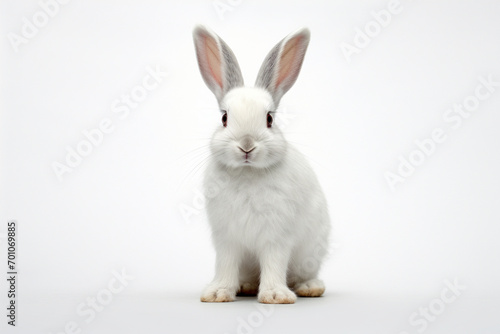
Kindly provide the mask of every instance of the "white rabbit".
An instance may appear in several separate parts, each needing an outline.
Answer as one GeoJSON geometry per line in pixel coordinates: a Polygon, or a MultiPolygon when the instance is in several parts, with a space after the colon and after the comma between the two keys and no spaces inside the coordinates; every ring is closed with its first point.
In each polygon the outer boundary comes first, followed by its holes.
{"type": "Polygon", "coordinates": [[[258,75],[255,87],[243,87],[243,80],[238,63],[232,51],[220,37],[200,25],[193,32],[198,63],[204,81],[217,98],[222,115],[222,124],[216,130],[210,142],[211,155],[204,181],[207,211],[216,253],[216,276],[202,293],[201,302],[223,302],[234,301],[237,293],[244,295],[257,295],[260,303],[294,303],[297,296],[321,296],[325,289],[323,282],[316,277],[328,246],[330,224],[326,200],[312,168],[301,154],[285,140],[280,130],[273,123],[273,115],[276,111],[282,96],[291,88],[298,76],[310,38],[309,29],[303,29],[288,36],[276,45],[266,57],[258,75]]]}

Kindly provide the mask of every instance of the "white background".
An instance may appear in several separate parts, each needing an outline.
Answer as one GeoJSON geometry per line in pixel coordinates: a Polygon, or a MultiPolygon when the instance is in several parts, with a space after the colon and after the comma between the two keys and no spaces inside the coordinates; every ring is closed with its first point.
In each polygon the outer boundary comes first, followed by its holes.
{"type": "MultiPolygon", "coordinates": [[[[474,94],[480,76],[500,81],[500,1],[401,1],[399,14],[348,61],[340,49],[341,43],[353,44],[357,29],[374,20],[371,12],[386,9],[390,1],[221,1],[232,8],[219,16],[212,1],[73,1],[59,8],[59,12],[16,52],[8,40],[8,33],[21,34],[24,16],[30,20],[41,9],[37,1],[4,0],[0,2],[1,70],[1,134],[0,263],[6,263],[6,221],[16,219],[19,225],[18,268],[19,272],[18,327],[7,326],[4,307],[0,318],[2,333],[61,333],[68,322],[75,321],[83,333],[246,333],[335,333],[419,333],[420,326],[411,325],[408,318],[440,297],[446,279],[459,281],[467,289],[426,327],[425,333],[497,333],[500,328],[499,212],[500,200],[499,118],[500,86],[456,130],[443,120],[444,112],[474,94]],[[285,135],[311,160],[327,195],[333,223],[331,255],[321,274],[328,289],[320,299],[299,299],[295,305],[277,305],[269,317],[258,313],[256,298],[242,298],[228,305],[199,303],[199,293],[213,275],[214,253],[207,224],[198,195],[210,135],[220,121],[215,99],[204,84],[197,68],[191,32],[198,22],[213,28],[229,45],[238,58],[247,84],[252,85],[264,56],[284,36],[302,26],[311,28],[310,46],[298,82],[282,100],[282,111],[289,115],[284,127],[285,135]],[[81,131],[95,129],[103,119],[110,118],[115,129],[81,163],[59,181],[52,167],[54,161],[64,163],[68,146],[74,148],[85,138],[81,131]],[[448,138],[407,178],[392,191],[383,175],[397,171],[400,155],[407,158],[417,147],[414,141],[429,138],[435,128],[442,128],[448,138]],[[142,83],[148,69],[159,66],[169,74],[124,120],[112,111],[112,102],[142,83]],[[75,311],[78,305],[106,288],[115,271],[123,270],[135,278],[89,323],[75,311]],[[243,329],[241,320],[258,325],[243,329]],[[180,214],[188,207],[193,215],[180,214]]],[[[6,305],[6,280],[0,282],[2,305],[6,305]]]]}

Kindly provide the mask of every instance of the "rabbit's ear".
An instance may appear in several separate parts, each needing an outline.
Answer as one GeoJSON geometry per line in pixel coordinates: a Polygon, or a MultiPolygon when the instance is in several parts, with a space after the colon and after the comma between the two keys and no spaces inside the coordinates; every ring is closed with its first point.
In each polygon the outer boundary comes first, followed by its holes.
{"type": "Polygon", "coordinates": [[[260,69],[255,85],[266,89],[270,92],[277,107],[281,98],[292,86],[295,82],[300,71],[310,38],[310,33],[308,29],[304,28],[288,36],[276,45],[269,53],[266,57],[260,69]]]}
{"type": "Polygon", "coordinates": [[[243,80],[240,68],[236,59],[232,51],[222,39],[214,33],[201,26],[197,26],[194,31],[193,35],[197,58],[201,74],[205,82],[209,88],[215,95],[219,103],[227,92],[233,88],[243,86],[243,80]]]}

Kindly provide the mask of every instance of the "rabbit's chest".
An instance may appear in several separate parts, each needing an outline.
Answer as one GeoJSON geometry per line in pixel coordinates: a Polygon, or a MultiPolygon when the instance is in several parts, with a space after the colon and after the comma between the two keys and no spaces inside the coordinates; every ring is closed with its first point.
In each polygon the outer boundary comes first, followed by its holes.
{"type": "Polygon", "coordinates": [[[212,198],[214,208],[220,210],[218,217],[223,217],[226,223],[241,229],[252,228],[257,228],[260,226],[279,225],[293,217],[295,213],[295,202],[292,188],[277,185],[270,179],[240,178],[229,182],[225,186],[220,188],[220,192],[212,198]]]}

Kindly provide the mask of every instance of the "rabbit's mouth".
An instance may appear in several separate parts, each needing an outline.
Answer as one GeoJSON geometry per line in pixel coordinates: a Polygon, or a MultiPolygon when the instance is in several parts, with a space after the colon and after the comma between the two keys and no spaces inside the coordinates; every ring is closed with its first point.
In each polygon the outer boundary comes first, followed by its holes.
{"type": "Polygon", "coordinates": [[[248,153],[247,155],[243,157],[243,163],[246,164],[251,164],[252,162],[252,161],[249,156],[248,153]]]}
{"type": "Polygon", "coordinates": [[[242,163],[244,166],[253,165],[255,162],[255,157],[248,155],[249,156],[243,156],[242,163]]]}
{"type": "Polygon", "coordinates": [[[240,146],[238,146],[238,148],[243,154],[244,165],[245,164],[250,164],[251,162],[251,156],[255,155],[255,152],[256,146],[253,146],[253,147],[249,149],[247,148],[243,148],[240,146]],[[253,154],[251,153],[254,152],[253,154]]]}

